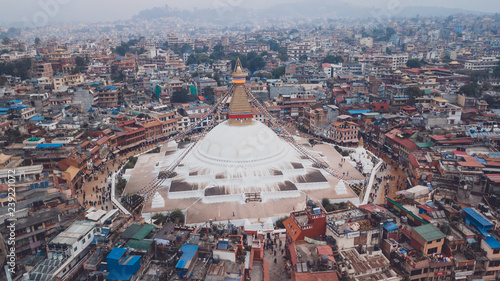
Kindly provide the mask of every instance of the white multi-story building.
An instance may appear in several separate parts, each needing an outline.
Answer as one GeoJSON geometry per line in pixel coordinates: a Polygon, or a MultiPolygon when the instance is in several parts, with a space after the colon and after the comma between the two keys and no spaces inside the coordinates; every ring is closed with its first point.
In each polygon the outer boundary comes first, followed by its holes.
{"type": "Polygon", "coordinates": [[[289,46],[288,45],[287,55],[288,55],[290,59],[295,59],[295,60],[299,59],[302,55],[306,55],[309,54],[313,47],[311,43],[309,42],[300,42],[302,43],[293,44],[289,46]]]}
{"type": "Polygon", "coordinates": [[[327,77],[335,77],[340,73],[342,72],[343,68],[343,67],[342,63],[338,64],[334,64],[324,63],[322,64],[323,70],[323,71],[327,77]]]}
{"type": "Polygon", "coordinates": [[[496,67],[499,63],[500,60],[494,57],[483,57],[483,58],[476,60],[466,60],[464,63],[464,68],[467,70],[478,71],[482,71],[492,69],[496,67]]]}
{"type": "Polygon", "coordinates": [[[395,70],[402,67],[406,66],[406,65],[408,61],[408,54],[395,54],[391,56],[392,60],[392,69],[395,70]]]}
{"type": "Polygon", "coordinates": [[[95,234],[100,233],[100,228],[96,226],[96,222],[84,221],[76,221],[64,231],[58,234],[54,239],[50,241],[47,247],[47,259],[40,264],[24,276],[24,280],[71,280],[89,257],[89,246],[94,239],[95,234]]]}

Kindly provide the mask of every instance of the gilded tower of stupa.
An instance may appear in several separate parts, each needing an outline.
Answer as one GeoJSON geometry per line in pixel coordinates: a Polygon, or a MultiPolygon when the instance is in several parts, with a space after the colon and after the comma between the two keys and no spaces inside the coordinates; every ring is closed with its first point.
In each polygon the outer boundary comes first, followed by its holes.
{"type": "Polygon", "coordinates": [[[246,75],[241,64],[239,58],[236,63],[234,71],[232,75],[232,79],[234,86],[234,92],[230,103],[228,112],[229,122],[229,126],[238,126],[251,125],[252,123],[253,114],[251,106],[248,100],[248,97],[245,91],[244,84],[246,80],[246,75]]]}

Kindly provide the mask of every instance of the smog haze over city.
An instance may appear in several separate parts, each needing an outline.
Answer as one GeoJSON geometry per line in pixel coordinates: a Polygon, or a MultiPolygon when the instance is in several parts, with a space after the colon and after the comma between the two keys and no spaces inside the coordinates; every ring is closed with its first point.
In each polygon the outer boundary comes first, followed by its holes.
{"type": "Polygon", "coordinates": [[[170,0],[0,0],[0,268],[0,281],[93,281],[116,280],[145,281],[183,280],[198,281],[403,281],[500,280],[500,6],[497,0],[288,0],[170,0]]]}
{"type": "Polygon", "coordinates": [[[357,17],[356,8],[367,9],[399,9],[415,7],[419,8],[420,15],[424,17],[429,10],[437,10],[442,14],[463,12],[486,13],[493,13],[500,12],[500,6],[495,0],[480,0],[476,1],[460,0],[453,1],[449,0],[441,1],[423,0],[419,1],[397,0],[358,0],[354,1],[338,0],[293,1],[279,0],[266,1],[262,0],[249,1],[237,0],[200,0],[178,1],[146,0],[142,1],[132,0],[107,0],[103,1],[93,0],[84,1],[68,0],[36,0],[14,1],[1,0],[2,9],[0,13],[0,24],[18,24],[23,17],[31,18],[37,11],[47,9],[50,17],[50,22],[60,23],[71,22],[105,22],[121,20],[128,20],[143,10],[158,8],[167,6],[173,9],[186,10],[191,11],[209,9],[215,12],[226,7],[242,9],[250,11],[273,10],[288,6],[300,17],[301,8],[303,3],[309,3],[316,6],[318,12],[324,7],[335,7],[335,11],[329,11],[333,14],[345,17],[357,17]]]}

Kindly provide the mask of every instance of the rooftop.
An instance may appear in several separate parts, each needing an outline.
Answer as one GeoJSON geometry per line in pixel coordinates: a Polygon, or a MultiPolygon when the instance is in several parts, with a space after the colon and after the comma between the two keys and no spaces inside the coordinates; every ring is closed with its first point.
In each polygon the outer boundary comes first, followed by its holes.
{"type": "Polygon", "coordinates": [[[428,242],[433,241],[438,239],[442,239],[446,237],[446,235],[440,231],[437,227],[432,224],[425,224],[427,225],[423,225],[415,227],[412,229],[415,231],[423,238],[428,242]]]}
{"type": "Polygon", "coordinates": [[[96,223],[88,221],[76,221],[69,227],[64,231],[57,235],[50,243],[55,244],[61,244],[72,245],[94,228],[96,223]]]}

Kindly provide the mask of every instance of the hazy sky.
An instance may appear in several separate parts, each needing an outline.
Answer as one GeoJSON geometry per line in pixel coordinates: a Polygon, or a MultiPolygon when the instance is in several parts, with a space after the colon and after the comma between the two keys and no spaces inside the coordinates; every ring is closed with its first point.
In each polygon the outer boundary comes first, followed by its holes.
{"type": "MultiPolygon", "coordinates": [[[[166,4],[172,7],[187,9],[200,8],[215,8],[227,5],[254,8],[265,7],[265,5],[270,5],[293,2],[306,1],[306,0],[230,0],[16,0],[0,0],[0,23],[4,24],[14,21],[40,21],[47,17],[55,19],[66,20],[110,21],[120,19],[127,19],[136,14],[141,10],[153,7],[162,6],[166,4]]],[[[431,6],[457,8],[486,12],[500,12],[499,0],[417,0],[410,1],[408,0],[328,0],[335,1],[349,2],[355,5],[365,6],[379,8],[391,7],[392,5],[411,6],[431,6]]]]}

